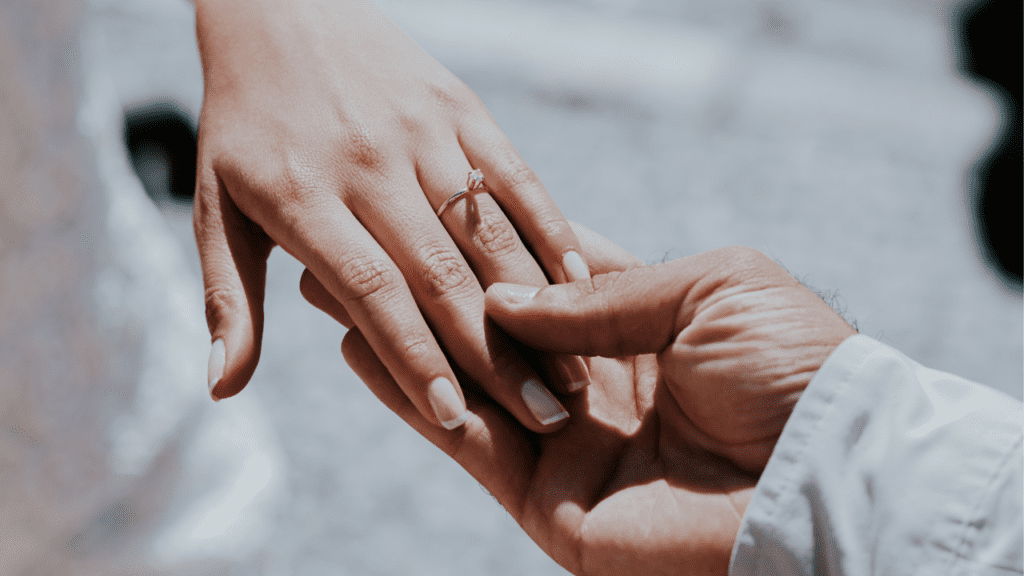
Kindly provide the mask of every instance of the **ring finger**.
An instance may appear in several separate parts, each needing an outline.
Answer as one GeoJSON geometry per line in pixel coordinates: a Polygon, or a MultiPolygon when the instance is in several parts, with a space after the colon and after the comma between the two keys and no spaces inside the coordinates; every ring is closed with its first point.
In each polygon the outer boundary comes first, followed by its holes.
{"type": "MultiPolygon", "coordinates": [[[[447,147],[433,147],[423,158],[417,168],[418,179],[433,208],[441,211],[439,219],[471,266],[484,289],[494,282],[511,282],[540,287],[548,285],[546,276],[499,205],[487,191],[485,173],[480,190],[452,198],[456,192],[473,186],[472,182],[465,182],[460,189],[455,187],[462,175],[469,173],[470,167],[457,141],[453,139],[447,147]]],[[[559,387],[562,391],[575,392],[589,384],[589,371],[584,361],[578,356],[558,355],[550,359],[560,377],[559,387]]]]}
{"type": "MultiPolygon", "coordinates": [[[[355,194],[349,196],[349,207],[398,266],[423,313],[438,339],[458,365],[521,422],[534,431],[545,432],[553,430],[569,415],[559,401],[548,391],[534,371],[518,354],[512,341],[501,331],[485,321],[483,290],[473,271],[422,195],[403,194],[402,190],[419,190],[421,185],[408,170],[405,177],[393,174],[375,185],[395,188],[391,190],[376,189],[374,195],[355,194]]],[[[362,188],[373,189],[374,184],[364,183],[362,188]]]]}

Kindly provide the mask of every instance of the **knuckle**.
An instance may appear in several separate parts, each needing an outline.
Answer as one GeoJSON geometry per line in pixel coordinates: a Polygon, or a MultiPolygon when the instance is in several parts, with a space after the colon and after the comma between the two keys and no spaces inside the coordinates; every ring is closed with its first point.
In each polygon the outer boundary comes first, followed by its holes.
{"type": "Polygon", "coordinates": [[[197,193],[193,201],[193,205],[192,222],[193,230],[198,242],[201,244],[207,232],[207,223],[214,220],[214,215],[210,205],[210,202],[206,200],[206,194],[201,188],[197,193]]]}
{"type": "Polygon", "coordinates": [[[400,111],[395,114],[397,123],[401,129],[403,134],[415,142],[422,141],[428,132],[428,127],[422,115],[404,111],[400,111]]]}
{"type": "Polygon", "coordinates": [[[206,289],[204,296],[206,320],[211,332],[228,318],[240,311],[244,310],[245,298],[240,289],[234,289],[221,286],[211,286],[206,289]]]}
{"type": "Polygon", "coordinates": [[[513,154],[505,162],[505,167],[502,173],[502,178],[511,190],[515,191],[521,188],[531,188],[540,186],[539,179],[530,167],[517,154],[513,154]]]}
{"type": "Polygon", "coordinates": [[[616,294],[623,289],[629,290],[629,285],[619,287],[624,278],[624,273],[614,271],[606,274],[597,275],[588,280],[578,281],[574,285],[580,289],[581,293],[577,301],[587,301],[592,317],[596,319],[596,328],[587,332],[586,344],[591,351],[599,351],[605,355],[611,350],[613,357],[622,357],[630,352],[624,347],[624,343],[629,341],[638,326],[615,313],[617,299],[616,294]]]}
{"type": "Polygon", "coordinates": [[[218,197],[220,193],[219,178],[211,169],[204,168],[197,179],[196,191],[193,201],[193,227],[198,239],[202,239],[206,232],[208,227],[221,222],[222,200],[218,197]]]}
{"type": "Polygon", "coordinates": [[[426,288],[431,297],[436,298],[450,292],[466,286],[471,282],[472,276],[459,255],[446,247],[432,246],[422,250],[421,259],[423,270],[422,277],[426,288]]]}
{"type": "Polygon", "coordinates": [[[467,97],[467,91],[465,85],[456,79],[454,82],[440,82],[429,85],[427,89],[430,95],[440,108],[454,116],[458,116],[469,108],[471,102],[467,97]]]}
{"type": "Polygon", "coordinates": [[[734,246],[723,249],[732,261],[744,264],[756,264],[761,262],[767,258],[763,253],[756,249],[744,246],[734,246]]]}
{"type": "Polygon", "coordinates": [[[495,258],[508,255],[516,251],[519,245],[518,239],[512,226],[503,215],[490,210],[482,211],[473,234],[474,240],[484,256],[495,258]]]}
{"type": "Polygon", "coordinates": [[[571,227],[560,213],[554,214],[542,213],[539,216],[536,227],[545,238],[562,240],[562,244],[569,239],[574,238],[574,233],[571,227]]]}
{"type": "Polygon", "coordinates": [[[355,302],[363,300],[375,295],[380,295],[396,289],[400,283],[400,276],[390,263],[378,258],[366,256],[352,258],[343,264],[341,269],[345,271],[343,278],[343,298],[345,302],[355,302]]]}
{"type": "Polygon", "coordinates": [[[359,169],[369,172],[382,173],[386,171],[387,161],[387,155],[380,144],[376,142],[367,129],[361,126],[355,128],[346,135],[342,146],[347,161],[359,169]]]}
{"type": "MultiPolygon", "coordinates": [[[[274,180],[281,183],[279,195],[275,202],[284,208],[301,210],[309,207],[319,195],[317,190],[319,189],[317,171],[308,161],[301,157],[292,155],[286,158],[281,165],[279,174],[274,180]]],[[[267,186],[263,189],[272,190],[274,186],[267,186]]]]}
{"type": "Polygon", "coordinates": [[[723,259],[731,264],[732,272],[731,276],[739,281],[748,282],[760,282],[772,277],[778,267],[773,260],[757,249],[743,246],[724,247],[723,259]]]}
{"type": "Polygon", "coordinates": [[[433,342],[431,338],[424,334],[415,334],[406,338],[400,342],[397,349],[400,356],[407,362],[413,364],[421,364],[431,358],[434,352],[433,342]]]}
{"type": "Polygon", "coordinates": [[[266,216],[268,218],[275,218],[307,210],[317,201],[323,177],[316,169],[314,163],[300,152],[290,152],[284,155],[266,156],[264,162],[253,163],[252,168],[235,165],[222,170],[231,199],[243,213],[266,216]]]}

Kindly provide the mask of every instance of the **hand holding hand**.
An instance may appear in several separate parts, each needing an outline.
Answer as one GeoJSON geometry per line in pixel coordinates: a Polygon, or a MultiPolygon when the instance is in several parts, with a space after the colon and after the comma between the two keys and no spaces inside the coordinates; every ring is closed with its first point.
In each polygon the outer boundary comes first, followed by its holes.
{"type": "Polygon", "coordinates": [[[834,348],[854,331],[821,300],[757,251],[737,248],[719,250],[647,268],[603,239],[578,229],[588,262],[598,274],[592,281],[542,288],[495,284],[487,292],[487,314],[517,339],[544,350],[589,355],[592,384],[582,395],[566,399],[573,420],[557,433],[538,435],[518,425],[494,402],[474,394],[468,397],[472,417],[463,429],[447,432],[428,425],[401,393],[357,329],[349,332],[342,346],[347,361],[389,407],[456,460],[501,502],[533,539],[560,564],[576,574],[724,574],[739,525],[757,479],[801,391],[834,348]]]}
{"type": "Polygon", "coordinates": [[[492,286],[487,293],[487,315],[515,338],[537,349],[603,357],[656,354],[657,376],[676,409],[670,420],[677,423],[682,438],[756,473],[763,469],[801,392],[831,352],[855,331],[818,297],[757,250],[737,247],[716,250],[659,265],[605,274],[585,282],[541,290],[501,284],[492,286]]]}

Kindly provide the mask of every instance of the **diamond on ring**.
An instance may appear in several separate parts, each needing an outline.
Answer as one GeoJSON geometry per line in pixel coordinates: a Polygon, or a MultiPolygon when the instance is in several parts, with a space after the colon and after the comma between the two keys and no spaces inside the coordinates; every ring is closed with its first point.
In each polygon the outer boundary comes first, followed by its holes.
{"type": "Polygon", "coordinates": [[[466,187],[454,194],[446,200],[442,204],[438,209],[436,213],[438,217],[456,200],[465,195],[470,194],[476,191],[487,191],[484,182],[484,176],[481,170],[475,169],[468,174],[466,187]]]}

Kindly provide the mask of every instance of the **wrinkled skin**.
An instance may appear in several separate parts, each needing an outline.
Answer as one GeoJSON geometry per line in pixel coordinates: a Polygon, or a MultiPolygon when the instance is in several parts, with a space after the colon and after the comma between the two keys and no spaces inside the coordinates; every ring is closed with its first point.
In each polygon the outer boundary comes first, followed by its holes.
{"type": "Polygon", "coordinates": [[[487,313],[497,324],[524,343],[544,350],[589,355],[592,383],[585,393],[565,401],[573,419],[557,433],[538,435],[520,426],[484,394],[469,395],[470,419],[463,428],[450,433],[431,426],[419,416],[374,355],[358,330],[349,331],[342,345],[346,360],[383,402],[465,468],[492,493],[546,553],[574,574],[726,574],[732,545],[751,494],[798,396],[830,353],[854,331],[823,302],[774,263],[753,249],[722,249],[656,266],[640,266],[632,257],[592,232],[577,228],[595,279],[542,289],[530,298],[528,288],[496,284],[487,291],[487,313]]]}

